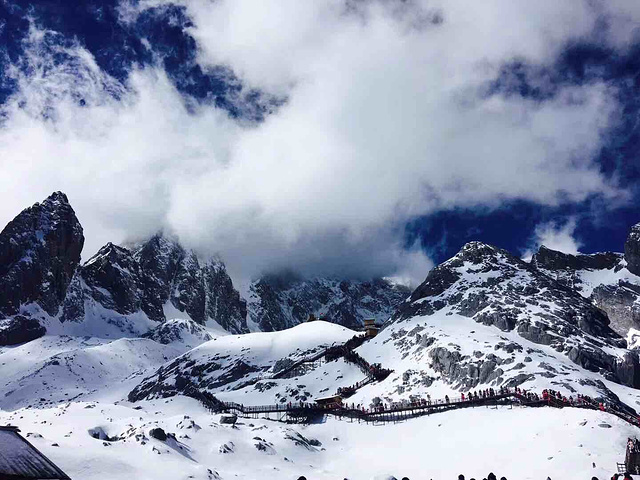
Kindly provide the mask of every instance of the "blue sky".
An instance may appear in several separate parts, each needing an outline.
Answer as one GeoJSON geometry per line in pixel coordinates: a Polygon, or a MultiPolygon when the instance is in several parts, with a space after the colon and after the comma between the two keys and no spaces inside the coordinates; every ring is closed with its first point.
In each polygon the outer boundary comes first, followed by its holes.
{"type": "Polygon", "coordinates": [[[640,71],[640,9],[628,1],[515,4],[506,0],[471,6],[459,1],[332,0],[328,2],[172,1],[1,1],[0,6],[0,149],[5,197],[0,215],[5,223],[22,208],[59,189],[67,192],[80,217],[88,240],[86,258],[104,242],[138,239],[163,228],[204,253],[219,252],[240,278],[269,270],[294,267],[307,273],[344,276],[399,275],[420,280],[431,265],[452,256],[467,240],[482,240],[524,255],[543,242],[568,251],[621,251],[629,227],[639,221],[640,71]]]}

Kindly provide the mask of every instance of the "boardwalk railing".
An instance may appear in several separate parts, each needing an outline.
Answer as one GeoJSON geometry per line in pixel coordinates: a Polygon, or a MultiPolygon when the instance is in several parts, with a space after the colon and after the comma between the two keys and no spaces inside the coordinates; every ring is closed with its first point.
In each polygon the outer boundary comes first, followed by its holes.
{"type": "Polygon", "coordinates": [[[291,419],[306,419],[322,415],[331,415],[341,418],[349,418],[366,421],[394,421],[456,409],[500,405],[516,405],[534,407],[548,406],[558,408],[580,408],[594,410],[601,410],[618,417],[632,425],[640,427],[638,418],[609,407],[604,410],[602,404],[587,397],[582,397],[572,402],[568,402],[553,397],[543,398],[537,395],[527,394],[520,391],[504,389],[501,393],[490,395],[467,398],[462,397],[449,399],[423,400],[388,406],[383,405],[369,409],[344,406],[328,406],[324,407],[311,403],[302,402],[252,406],[247,406],[234,402],[223,402],[207,392],[201,392],[193,385],[184,392],[200,402],[212,413],[235,412],[245,415],[256,415],[274,413],[286,414],[291,419]]]}

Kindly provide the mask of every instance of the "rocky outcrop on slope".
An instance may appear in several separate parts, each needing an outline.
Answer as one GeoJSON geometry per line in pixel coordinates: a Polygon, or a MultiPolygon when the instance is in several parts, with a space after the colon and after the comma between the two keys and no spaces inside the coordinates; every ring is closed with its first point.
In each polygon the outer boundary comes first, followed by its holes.
{"type": "Polygon", "coordinates": [[[16,315],[16,316],[0,320],[0,346],[10,345],[14,345],[31,341],[42,336],[46,333],[46,329],[35,319],[26,317],[22,315],[16,315]]]}
{"type": "MultiPolygon", "coordinates": [[[[133,255],[144,275],[140,278],[142,294],[142,309],[151,320],[158,321],[164,321],[165,317],[163,309],[164,304],[168,301],[171,295],[171,285],[179,270],[183,267],[182,262],[185,256],[185,250],[175,242],[170,241],[161,235],[155,235],[136,250],[133,255]]],[[[182,304],[180,310],[185,311],[187,306],[182,304]]]]}
{"type": "Polygon", "coordinates": [[[578,293],[540,271],[533,265],[520,260],[504,250],[478,242],[471,242],[463,247],[457,255],[432,270],[425,281],[414,292],[408,301],[399,307],[392,321],[399,322],[418,316],[429,316],[441,311],[458,314],[472,319],[476,322],[495,327],[505,332],[513,331],[525,339],[537,344],[546,345],[567,356],[570,360],[588,370],[604,373],[609,379],[635,387],[640,387],[635,374],[629,373],[636,359],[632,358],[623,361],[604,347],[619,348],[625,346],[625,341],[610,328],[608,316],[578,293]]]}
{"type": "Polygon", "coordinates": [[[373,318],[385,322],[391,315],[396,307],[408,297],[410,290],[406,287],[394,284],[384,279],[376,279],[366,282],[322,278],[304,279],[290,273],[266,276],[252,283],[250,287],[249,316],[263,331],[276,331],[286,329],[306,321],[310,313],[328,321],[352,328],[362,327],[364,319],[373,318]]]}
{"type": "Polygon", "coordinates": [[[41,203],[37,203],[23,211],[4,228],[0,235],[0,318],[5,318],[0,323],[0,346],[24,342],[42,336],[46,331],[36,319],[30,318],[28,312],[21,312],[22,308],[34,304],[51,316],[55,316],[66,297],[66,293],[80,259],[80,255],[84,242],[83,230],[66,196],[60,192],[55,192],[41,203]]]}
{"type": "Polygon", "coordinates": [[[531,263],[536,269],[568,287],[577,291],[606,313],[611,321],[611,328],[622,336],[626,336],[630,328],[640,328],[640,278],[633,273],[638,232],[640,231],[640,224],[632,228],[625,245],[626,255],[611,252],[573,255],[555,251],[542,246],[532,259],[531,263]]]}
{"type": "Polygon", "coordinates": [[[207,318],[216,319],[219,324],[226,330],[233,333],[243,333],[247,331],[246,321],[247,315],[247,306],[245,301],[241,298],[239,293],[234,287],[232,281],[227,272],[224,263],[218,259],[210,259],[202,268],[202,278],[206,294],[205,299],[205,314],[207,318]]]}
{"type": "Polygon", "coordinates": [[[621,335],[626,336],[630,329],[640,327],[640,285],[623,280],[619,280],[617,284],[611,285],[600,285],[594,288],[590,298],[594,304],[606,312],[611,321],[611,328],[621,335]]]}
{"type": "Polygon", "coordinates": [[[572,272],[580,270],[601,270],[618,268],[622,268],[620,264],[623,255],[617,253],[609,252],[590,254],[568,254],[550,249],[542,244],[536,254],[532,257],[531,264],[540,269],[555,272],[559,272],[568,270],[572,272]]]}
{"type": "Polygon", "coordinates": [[[204,327],[190,320],[180,319],[174,319],[166,321],[142,336],[148,338],[162,344],[170,344],[178,342],[189,343],[193,346],[209,341],[213,338],[204,327]]]}

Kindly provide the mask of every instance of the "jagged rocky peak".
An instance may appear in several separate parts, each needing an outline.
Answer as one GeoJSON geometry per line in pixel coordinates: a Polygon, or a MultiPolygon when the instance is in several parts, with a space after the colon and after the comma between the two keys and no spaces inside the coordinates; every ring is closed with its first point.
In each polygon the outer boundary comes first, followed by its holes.
{"type": "Polygon", "coordinates": [[[277,331],[292,327],[306,321],[310,314],[347,327],[356,328],[362,326],[364,320],[371,317],[384,322],[390,317],[396,307],[408,297],[410,291],[407,287],[379,278],[368,281],[361,281],[325,278],[305,278],[294,272],[286,271],[276,274],[266,275],[250,284],[249,317],[262,331],[277,331]]]}
{"type": "Polygon", "coordinates": [[[464,276],[464,265],[469,265],[470,271],[485,273],[496,271],[500,272],[503,276],[507,276],[520,269],[527,269],[526,264],[506,251],[484,243],[475,241],[465,244],[457,254],[453,257],[430,271],[425,281],[415,289],[410,298],[410,303],[426,297],[434,297],[443,293],[464,276]]]}
{"type": "Polygon", "coordinates": [[[610,269],[618,267],[622,258],[621,254],[610,252],[606,252],[590,254],[569,254],[547,248],[543,244],[532,258],[531,263],[538,268],[554,272],[556,271],[569,270],[573,271],[580,270],[597,270],[610,269]]]}
{"type": "MultiPolygon", "coordinates": [[[[176,276],[182,261],[186,254],[184,250],[175,240],[171,240],[160,234],[156,234],[146,242],[136,249],[133,255],[143,273],[141,278],[143,295],[142,300],[142,309],[153,321],[165,321],[165,316],[163,307],[171,296],[172,282],[176,276]]],[[[189,305],[181,305],[180,311],[186,311],[189,305]]]]}
{"type": "Polygon", "coordinates": [[[628,269],[628,262],[623,254],[610,252],[572,255],[552,250],[541,246],[539,251],[533,256],[531,263],[533,267],[551,277],[571,289],[575,290],[605,312],[611,321],[611,328],[623,337],[627,335],[630,328],[640,328],[640,278],[628,269]]]}
{"type": "Polygon", "coordinates": [[[65,298],[67,289],[77,267],[84,242],[83,230],[65,194],[61,192],[55,192],[42,202],[25,209],[8,224],[0,234],[0,317],[6,320],[0,320],[0,346],[25,342],[44,335],[46,329],[34,318],[29,318],[27,308],[21,313],[24,307],[35,304],[48,315],[56,316],[65,298]]]}
{"type": "Polygon", "coordinates": [[[99,303],[108,309],[113,310],[121,314],[132,314],[140,309],[142,293],[139,287],[141,282],[140,267],[129,250],[109,242],[104,246],[82,266],[81,273],[83,279],[89,290],[90,295],[99,303]]]}
{"type": "Polygon", "coordinates": [[[225,265],[220,258],[214,257],[204,264],[202,272],[202,276],[206,293],[205,314],[207,318],[217,319],[216,321],[226,330],[233,333],[243,333],[248,331],[246,320],[247,316],[247,305],[245,300],[241,298],[239,293],[234,287],[231,279],[227,272],[225,265]]]}
{"type": "Polygon", "coordinates": [[[50,315],[56,315],[61,304],[64,300],[67,288],[79,262],[84,241],[83,230],[65,194],[61,192],[55,192],[42,202],[24,210],[8,224],[0,234],[0,313],[5,316],[16,315],[20,310],[20,306],[34,302],[50,315]]]}
{"type": "Polygon", "coordinates": [[[525,339],[538,344],[547,345],[566,355],[574,362],[590,370],[606,372],[612,380],[637,387],[635,373],[630,373],[628,366],[634,364],[634,358],[623,364],[603,346],[617,348],[626,346],[624,340],[610,328],[608,317],[581,295],[504,250],[478,242],[473,242],[464,246],[457,255],[433,269],[407,302],[399,307],[392,321],[401,322],[417,316],[446,315],[457,314],[488,326],[492,326],[506,332],[513,331],[525,339]]]}
{"type": "Polygon", "coordinates": [[[627,267],[630,272],[636,275],[640,275],[640,223],[639,223],[632,226],[625,243],[624,248],[624,256],[627,263],[627,267]]]}
{"type": "Polygon", "coordinates": [[[81,268],[81,276],[93,299],[106,308],[122,314],[131,314],[142,310],[149,319],[159,322],[167,320],[167,307],[172,315],[180,315],[204,325],[210,318],[232,333],[243,333],[248,331],[246,324],[246,303],[235,289],[222,261],[217,258],[201,261],[193,251],[187,251],[177,241],[162,234],[156,234],[148,240],[134,247],[134,251],[108,243],[81,268]]]}

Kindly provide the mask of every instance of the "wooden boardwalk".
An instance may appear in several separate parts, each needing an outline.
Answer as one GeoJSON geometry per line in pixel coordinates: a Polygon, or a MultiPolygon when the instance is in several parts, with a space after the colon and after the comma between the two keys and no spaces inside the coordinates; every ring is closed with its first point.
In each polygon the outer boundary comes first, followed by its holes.
{"type": "MultiPolygon", "coordinates": [[[[511,406],[569,408],[579,408],[593,410],[602,410],[600,404],[592,400],[583,398],[572,402],[567,402],[554,398],[543,399],[538,396],[527,395],[512,389],[495,395],[469,399],[458,398],[416,402],[390,407],[380,407],[371,409],[357,408],[350,408],[346,406],[320,407],[312,403],[287,403],[267,405],[249,406],[233,402],[222,402],[207,392],[201,392],[194,387],[186,394],[199,401],[213,413],[232,412],[248,417],[258,418],[262,415],[274,414],[276,420],[304,423],[313,421],[328,415],[365,422],[379,423],[396,422],[418,417],[457,409],[496,406],[511,406]]],[[[639,418],[615,409],[607,408],[604,412],[614,415],[632,425],[640,428],[639,418]]]]}
{"type": "MultiPolygon", "coordinates": [[[[382,406],[366,409],[346,405],[322,406],[308,402],[286,403],[249,406],[233,402],[223,402],[208,392],[201,391],[191,382],[184,391],[184,394],[197,400],[213,413],[232,412],[245,416],[257,418],[262,415],[275,415],[277,420],[293,422],[311,422],[327,415],[360,421],[377,423],[396,422],[420,416],[458,409],[497,406],[522,406],[535,407],[548,406],[558,408],[579,408],[595,410],[603,410],[603,405],[587,397],[569,401],[550,396],[543,397],[535,394],[525,393],[519,389],[500,389],[492,395],[485,394],[472,397],[448,398],[432,401],[421,400],[388,407],[382,406]]],[[[317,353],[299,360],[267,378],[275,379],[286,378],[304,365],[324,358],[330,361],[341,357],[359,367],[366,375],[365,379],[353,385],[339,388],[338,394],[345,398],[355,393],[359,388],[374,382],[383,380],[393,371],[377,365],[372,365],[353,350],[363,344],[366,337],[356,335],[344,344],[329,347],[317,353]]],[[[640,427],[639,417],[609,407],[605,411],[635,426],[640,427]]]]}

